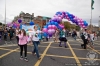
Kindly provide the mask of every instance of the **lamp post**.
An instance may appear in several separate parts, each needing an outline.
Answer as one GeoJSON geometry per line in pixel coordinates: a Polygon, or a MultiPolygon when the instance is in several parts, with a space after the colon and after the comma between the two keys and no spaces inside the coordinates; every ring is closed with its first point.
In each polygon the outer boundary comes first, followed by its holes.
{"type": "Polygon", "coordinates": [[[6,25],[6,0],[5,1],[5,27],[6,25]]]}
{"type": "Polygon", "coordinates": [[[100,15],[99,17],[99,32],[100,30],[100,15]]]}

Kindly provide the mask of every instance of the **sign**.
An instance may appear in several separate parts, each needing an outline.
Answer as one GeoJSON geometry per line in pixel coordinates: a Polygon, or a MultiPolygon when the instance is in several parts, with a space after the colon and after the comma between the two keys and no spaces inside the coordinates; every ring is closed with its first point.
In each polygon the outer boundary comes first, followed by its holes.
{"type": "Polygon", "coordinates": [[[22,25],[22,29],[24,29],[26,31],[30,29],[33,30],[34,26],[35,25],[30,26],[32,25],[22,25]]]}

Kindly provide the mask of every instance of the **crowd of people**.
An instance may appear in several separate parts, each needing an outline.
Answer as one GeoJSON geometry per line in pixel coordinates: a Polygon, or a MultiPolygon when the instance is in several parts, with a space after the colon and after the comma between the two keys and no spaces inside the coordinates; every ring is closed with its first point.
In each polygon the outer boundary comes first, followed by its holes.
{"type": "MultiPolygon", "coordinates": [[[[8,28],[3,29],[5,30],[0,29],[0,40],[2,36],[4,36],[4,40],[7,41],[8,35],[11,41],[16,35],[16,37],[17,43],[20,48],[20,59],[22,60],[25,59],[23,60],[28,61],[27,56],[27,44],[30,42],[32,42],[34,46],[32,52],[33,55],[37,54],[36,55],[39,61],[41,58],[39,54],[38,47],[38,46],[40,43],[40,41],[44,39],[43,35],[41,34],[43,33],[42,30],[38,30],[36,25],[35,27],[34,25],[33,29],[35,29],[30,33],[27,34],[25,30],[23,29],[18,29],[20,28],[13,29],[12,27],[8,28]],[[24,59],[23,56],[23,48],[24,50],[24,59]]],[[[67,48],[67,44],[66,44],[68,39],[66,38],[70,36],[76,40],[77,38],[77,37],[82,39],[83,40],[83,44],[81,44],[81,47],[85,49],[86,49],[88,44],[89,44],[91,48],[95,48],[93,47],[94,43],[93,43],[97,38],[97,37],[96,33],[86,29],[83,30],[85,31],[79,32],[75,30],[74,30],[71,32],[70,32],[67,30],[63,28],[62,30],[57,29],[56,31],[55,29],[55,32],[53,36],[54,38],[54,42],[56,42],[61,41],[59,43],[59,47],[62,47],[62,42],[64,42],[64,47],[67,48]]],[[[47,37],[45,37],[48,42],[49,37],[48,35],[47,37]]]]}
{"type": "Polygon", "coordinates": [[[0,41],[1,39],[3,40],[4,39],[6,42],[8,37],[10,40],[11,41],[13,39],[14,36],[14,33],[15,33],[15,29],[13,29],[12,27],[6,27],[4,29],[3,28],[0,28],[0,41]],[[3,39],[2,39],[3,38],[3,39]]]}

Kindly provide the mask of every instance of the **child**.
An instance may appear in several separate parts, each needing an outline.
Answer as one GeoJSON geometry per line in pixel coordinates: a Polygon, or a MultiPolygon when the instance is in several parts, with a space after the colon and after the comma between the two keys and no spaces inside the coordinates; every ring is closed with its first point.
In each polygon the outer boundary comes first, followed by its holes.
{"type": "Polygon", "coordinates": [[[24,29],[22,29],[19,33],[18,38],[19,36],[19,40],[20,52],[20,59],[23,60],[23,54],[22,56],[23,52],[23,47],[24,49],[24,56],[25,56],[24,60],[27,61],[28,61],[27,56],[27,48],[28,36],[27,38],[26,33],[24,29]]]}

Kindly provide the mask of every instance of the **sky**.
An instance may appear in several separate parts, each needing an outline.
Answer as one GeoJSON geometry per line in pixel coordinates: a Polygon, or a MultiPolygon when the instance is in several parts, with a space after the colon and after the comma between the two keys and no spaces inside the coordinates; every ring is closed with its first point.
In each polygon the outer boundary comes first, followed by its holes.
{"type": "MultiPolygon", "coordinates": [[[[6,19],[7,23],[12,21],[13,20],[15,16],[20,15],[18,14],[22,11],[26,13],[30,13],[30,14],[34,13],[35,16],[39,16],[37,15],[43,16],[52,17],[54,16],[56,12],[61,11],[65,11],[75,15],[76,16],[82,19],[88,21],[86,22],[90,23],[91,15],[91,0],[6,0],[6,19]]],[[[98,27],[98,21],[100,20],[99,15],[100,17],[100,0],[94,0],[95,2],[93,6],[94,8],[94,10],[92,10],[92,23],[93,25],[97,25],[98,27]]],[[[5,0],[0,0],[0,22],[3,22],[4,24],[5,14],[5,0]]]]}

